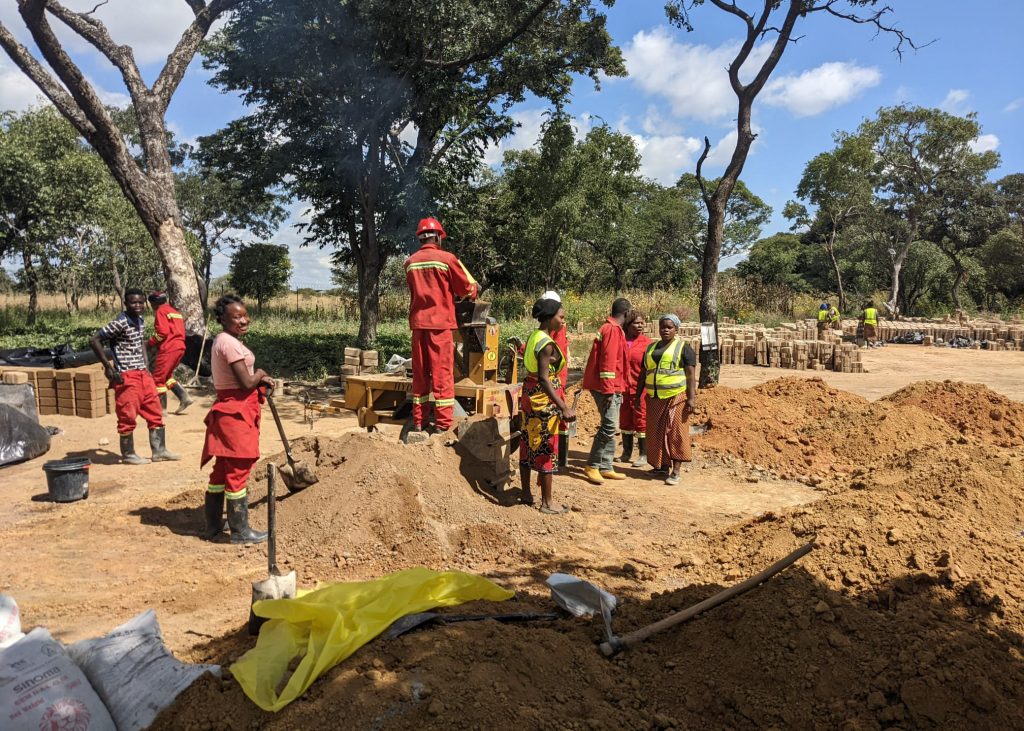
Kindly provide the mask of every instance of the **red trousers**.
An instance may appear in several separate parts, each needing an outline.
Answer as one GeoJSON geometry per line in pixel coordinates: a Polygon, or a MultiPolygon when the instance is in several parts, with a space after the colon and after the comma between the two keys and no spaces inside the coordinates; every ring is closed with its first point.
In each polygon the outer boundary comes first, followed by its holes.
{"type": "Polygon", "coordinates": [[[210,475],[207,491],[211,493],[224,492],[228,500],[242,499],[247,496],[247,482],[251,469],[258,459],[254,458],[236,458],[217,456],[210,475]]]}
{"type": "Polygon", "coordinates": [[[158,395],[165,393],[177,383],[173,376],[175,370],[185,353],[185,341],[174,341],[160,345],[153,365],[152,373],[158,395]]]}
{"type": "Polygon", "coordinates": [[[412,333],[413,395],[413,421],[416,426],[424,427],[429,419],[432,394],[435,421],[435,425],[440,431],[448,430],[452,425],[454,401],[453,338],[450,330],[413,329],[412,333]]]}
{"type": "Polygon", "coordinates": [[[631,393],[626,393],[623,401],[620,413],[620,432],[625,435],[634,434],[639,438],[646,438],[647,418],[647,398],[643,397],[639,408],[635,407],[634,399],[631,393]]]}
{"type": "Polygon", "coordinates": [[[119,434],[130,434],[135,430],[137,417],[141,416],[146,422],[150,431],[163,427],[162,411],[153,378],[149,372],[144,370],[132,370],[120,373],[124,383],[114,386],[115,396],[115,410],[117,417],[117,430],[119,434]]]}

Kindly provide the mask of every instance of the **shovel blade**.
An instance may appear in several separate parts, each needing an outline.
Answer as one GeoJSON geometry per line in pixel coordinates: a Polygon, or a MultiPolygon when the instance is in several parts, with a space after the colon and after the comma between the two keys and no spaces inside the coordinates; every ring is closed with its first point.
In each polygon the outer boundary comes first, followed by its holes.
{"type": "Polygon", "coordinates": [[[252,583],[252,595],[248,628],[249,634],[253,636],[259,634],[259,629],[266,620],[255,615],[252,606],[258,601],[278,599],[291,599],[296,597],[297,574],[294,570],[284,575],[269,575],[266,579],[252,583]]]}
{"type": "Polygon", "coordinates": [[[286,464],[278,466],[278,471],[288,490],[292,493],[298,492],[318,482],[318,477],[306,463],[302,461],[296,461],[293,470],[292,465],[286,464]]]}

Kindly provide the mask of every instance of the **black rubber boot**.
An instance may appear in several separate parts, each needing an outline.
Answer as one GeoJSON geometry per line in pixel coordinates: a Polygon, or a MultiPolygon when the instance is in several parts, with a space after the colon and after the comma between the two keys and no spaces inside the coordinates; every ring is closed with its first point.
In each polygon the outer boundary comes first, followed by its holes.
{"type": "Polygon", "coordinates": [[[619,457],[619,461],[628,463],[631,461],[634,441],[634,435],[630,433],[631,434],[622,434],[622,440],[623,450],[621,456],[619,457]]]}
{"type": "Polygon", "coordinates": [[[179,401],[179,404],[174,414],[183,414],[188,407],[194,402],[180,383],[175,383],[175,385],[171,387],[171,391],[179,401]]]}
{"type": "Polygon", "coordinates": [[[247,496],[239,499],[227,500],[227,513],[230,530],[230,542],[238,544],[244,544],[261,543],[267,541],[267,533],[251,529],[248,520],[248,503],[247,496]]]}
{"type": "Polygon", "coordinates": [[[167,395],[165,391],[164,393],[157,394],[161,405],[162,412],[166,413],[167,407],[167,395]]]}
{"type": "Polygon", "coordinates": [[[165,438],[165,427],[158,427],[160,428],[150,430],[149,435],[153,461],[176,461],[181,459],[180,455],[169,452],[166,447],[165,438]]]}
{"type": "Polygon", "coordinates": [[[224,519],[224,511],[225,495],[223,491],[219,492],[211,492],[207,491],[205,498],[205,529],[202,534],[202,537],[207,540],[214,540],[224,531],[229,527],[224,519]]]}
{"type": "Polygon", "coordinates": [[[123,463],[131,465],[140,465],[149,464],[150,460],[142,457],[135,452],[133,433],[120,435],[120,447],[123,463]]]}
{"type": "Polygon", "coordinates": [[[558,437],[559,448],[558,463],[559,467],[567,467],[568,454],[569,448],[569,437],[565,434],[560,434],[558,437]]]}
{"type": "Polygon", "coordinates": [[[632,464],[633,467],[642,467],[647,465],[648,463],[646,455],[646,437],[637,437],[638,447],[638,457],[632,464]]]}

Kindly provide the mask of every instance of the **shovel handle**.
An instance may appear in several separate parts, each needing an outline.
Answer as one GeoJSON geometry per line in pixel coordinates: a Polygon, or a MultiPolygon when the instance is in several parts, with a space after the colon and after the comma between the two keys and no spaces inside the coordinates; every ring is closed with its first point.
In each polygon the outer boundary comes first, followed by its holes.
{"type": "Polygon", "coordinates": [[[287,437],[273,398],[269,392],[265,392],[265,397],[270,408],[282,442],[288,464],[294,469],[294,461],[287,437]]]}
{"type": "Polygon", "coordinates": [[[278,574],[276,563],[276,510],[275,487],[275,467],[272,462],[268,462],[267,467],[268,513],[267,519],[268,533],[268,573],[273,576],[278,574]]]}

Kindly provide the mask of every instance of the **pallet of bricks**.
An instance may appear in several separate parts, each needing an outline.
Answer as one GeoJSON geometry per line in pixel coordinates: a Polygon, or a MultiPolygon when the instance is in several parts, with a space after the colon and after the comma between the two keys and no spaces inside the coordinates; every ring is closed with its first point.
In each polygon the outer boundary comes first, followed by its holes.
{"type": "Polygon", "coordinates": [[[379,368],[379,358],[378,351],[374,350],[362,350],[352,347],[346,347],[344,350],[344,362],[341,368],[341,375],[343,379],[347,376],[352,375],[361,375],[377,373],[379,368]]]}
{"type": "MultiPolygon", "coordinates": [[[[889,342],[901,336],[916,332],[920,333],[923,337],[922,345],[928,346],[947,343],[958,337],[971,340],[973,349],[980,349],[982,340],[987,342],[987,349],[1017,351],[1024,349],[1024,323],[981,320],[966,320],[962,326],[955,320],[941,321],[918,318],[911,318],[898,321],[880,321],[878,327],[878,339],[889,342]]],[[[854,321],[843,321],[844,333],[855,335],[858,323],[854,321]]]]}
{"type": "Polygon", "coordinates": [[[8,366],[0,367],[0,378],[7,384],[32,384],[35,393],[37,409],[40,415],[52,415],[56,414],[89,418],[98,418],[114,412],[114,392],[109,387],[101,365],[97,364],[73,369],[33,368],[8,366]]]}

